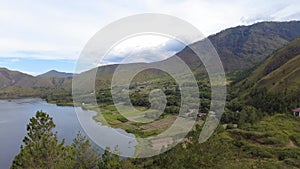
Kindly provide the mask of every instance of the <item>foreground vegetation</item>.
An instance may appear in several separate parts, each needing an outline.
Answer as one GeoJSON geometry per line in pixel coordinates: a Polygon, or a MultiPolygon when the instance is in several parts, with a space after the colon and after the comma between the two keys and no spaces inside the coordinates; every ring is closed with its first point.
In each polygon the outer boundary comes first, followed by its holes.
{"type": "Polygon", "coordinates": [[[23,141],[24,145],[21,146],[20,152],[13,161],[11,168],[14,169],[25,169],[23,168],[43,169],[98,169],[115,168],[119,166],[119,157],[116,155],[112,155],[109,153],[109,149],[106,149],[104,153],[100,157],[100,151],[92,147],[89,140],[84,136],[80,132],[74,140],[72,145],[64,145],[64,139],[60,142],[58,141],[57,134],[52,131],[54,129],[55,125],[52,118],[44,112],[38,111],[35,117],[30,118],[30,122],[27,126],[27,134],[23,141]]]}
{"type": "Polygon", "coordinates": [[[57,169],[74,168],[88,169],[95,168],[115,169],[120,168],[128,169],[149,168],[230,168],[300,168],[300,125],[299,127],[300,119],[286,114],[279,114],[272,116],[263,117],[259,122],[253,124],[247,123],[237,128],[229,125],[225,129],[221,124],[211,138],[206,142],[202,144],[198,144],[198,137],[202,127],[198,125],[188,134],[185,141],[179,144],[172,149],[162,154],[150,158],[138,159],[126,159],[120,160],[119,156],[110,154],[108,149],[101,155],[99,150],[92,147],[88,139],[80,134],[75,138],[72,145],[65,145],[63,141],[59,142],[56,134],[52,131],[55,126],[51,117],[43,112],[37,112],[36,116],[30,119],[30,122],[27,126],[27,136],[23,139],[24,144],[21,148],[20,152],[15,158],[11,168],[53,168],[57,169]]]}

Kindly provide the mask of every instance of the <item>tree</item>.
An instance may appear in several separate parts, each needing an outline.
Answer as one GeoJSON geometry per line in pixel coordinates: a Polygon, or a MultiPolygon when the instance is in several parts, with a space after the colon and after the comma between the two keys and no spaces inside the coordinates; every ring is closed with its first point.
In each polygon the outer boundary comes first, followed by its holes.
{"type": "Polygon", "coordinates": [[[117,169],[121,168],[120,157],[119,158],[120,153],[118,149],[118,147],[115,147],[114,153],[111,156],[110,149],[108,148],[106,148],[105,151],[102,156],[102,160],[100,160],[99,164],[99,168],[102,169],[117,169]]]}
{"type": "Polygon", "coordinates": [[[258,110],[251,106],[245,106],[241,112],[239,113],[239,117],[238,124],[239,126],[243,126],[245,123],[249,123],[253,125],[254,123],[258,122],[261,117],[262,117],[262,113],[258,112],[258,110]]]}
{"type": "MultiPolygon", "coordinates": [[[[30,168],[39,169],[43,168],[48,169],[52,169],[57,168],[62,165],[63,162],[67,156],[64,150],[65,149],[64,144],[64,139],[59,143],[57,136],[57,133],[53,133],[52,130],[55,126],[52,118],[47,114],[41,111],[38,111],[35,116],[30,119],[30,123],[27,126],[27,136],[23,139],[24,147],[22,146],[19,154],[15,158],[12,165],[11,169],[20,168],[30,168]]],[[[64,168],[70,168],[70,167],[64,164],[64,168]]]]}
{"type": "Polygon", "coordinates": [[[75,163],[74,165],[74,169],[98,169],[98,162],[100,158],[98,150],[96,148],[92,148],[89,140],[79,132],[78,131],[77,137],[73,140],[73,144],[72,145],[74,149],[74,159],[75,163]]]}

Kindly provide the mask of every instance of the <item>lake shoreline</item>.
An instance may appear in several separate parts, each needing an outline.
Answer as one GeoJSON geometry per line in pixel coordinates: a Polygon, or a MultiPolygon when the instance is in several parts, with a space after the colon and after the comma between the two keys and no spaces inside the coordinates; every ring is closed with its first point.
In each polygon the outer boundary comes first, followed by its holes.
{"type": "MultiPolygon", "coordinates": [[[[54,130],[56,132],[58,132],[59,139],[65,139],[67,145],[72,144],[72,140],[76,137],[76,135],[79,131],[86,134],[87,136],[91,134],[86,132],[82,125],[81,125],[74,108],[70,106],[57,106],[57,105],[48,103],[44,100],[40,98],[21,98],[17,99],[0,99],[0,116],[1,120],[0,127],[0,133],[4,136],[0,145],[1,150],[0,155],[0,168],[8,168],[11,164],[13,158],[19,151],[22,144],[23,139],[26,134],[26,126],[29,122],[29,119],[35,115],[37,111],[41,110],[45,112],[50,115],[53,119],[56,126],[54,130]]],[[[78,110],[82,114],[87,114],[86,119],[90,119],[86,123],[94,127],[96,132],[100,135],[106,135],[107,137],[103,139],[109,140],[107,146],[113,149],[115,145],[119,145],[120,150],[125,153],[134,155],[135,151],[136,141],[134,143],[128,144],[129,140],[127,141],[123,139],[118,139],[116,135],[110,135],[111,131],[116,129],[106,126],[102,125],[92,119],[93,115],[98,112],[96,112],[89,110],[85,110],[78,106],[78,110]],[[91,112],[95,112],[91,114],[91,112]]],[[[99,150],[103,151],[104,148],[100,147],[91,137],[90,139],[93,145],[98,146],[99,150]]],[[[131,134],[131,140],[136,140],[135,136],[131,134]]],[[[126,133],[125,130],[120,129],[117,131],[121,130],[126,133]]]]}

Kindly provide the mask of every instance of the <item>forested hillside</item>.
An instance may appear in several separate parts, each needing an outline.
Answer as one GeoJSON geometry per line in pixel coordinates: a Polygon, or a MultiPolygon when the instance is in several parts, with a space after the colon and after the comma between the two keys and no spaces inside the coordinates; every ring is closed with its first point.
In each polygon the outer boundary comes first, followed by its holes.
{"type": "Polygon", "coordinates": [[[246,98],[245,100],[250,104],[264,111],[269,112],[286,112],[290,111],[295,108],[300,106],[300,101],[299,97],[300,91],[299,67],[300,61],[300,39],[298,38],[296,39],[277,51],[266,60],[251,73],[248,77],[237,84],[233,87],[237,94],[242,98],[246,98]]]}

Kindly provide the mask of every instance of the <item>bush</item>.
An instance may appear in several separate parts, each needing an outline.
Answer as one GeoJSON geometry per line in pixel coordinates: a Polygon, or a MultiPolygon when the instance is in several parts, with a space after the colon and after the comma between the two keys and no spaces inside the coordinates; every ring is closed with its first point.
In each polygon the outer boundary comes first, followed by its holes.
{"type": "Polygon", "coordinates": [[[284,163],[288,165],[296,167],[300,167],[300,165],[299,161],[291,158],[286,158],[288,159],[284,159],[284,163]]]}

